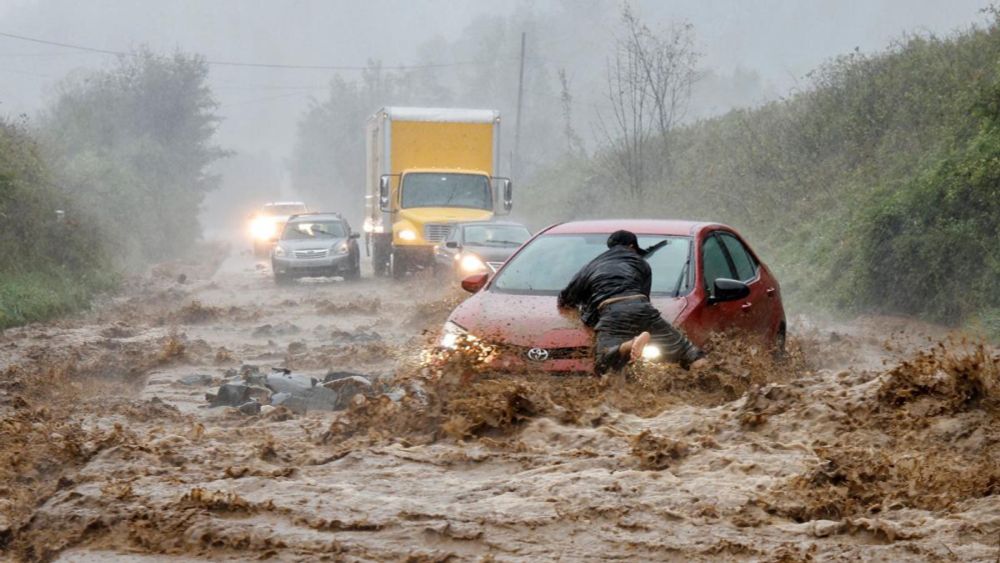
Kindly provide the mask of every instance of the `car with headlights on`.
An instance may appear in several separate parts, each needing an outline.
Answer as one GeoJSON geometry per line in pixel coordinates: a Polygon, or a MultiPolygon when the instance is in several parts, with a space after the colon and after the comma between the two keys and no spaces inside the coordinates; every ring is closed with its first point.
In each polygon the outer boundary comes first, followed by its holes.
{"type": "Polygon", "coordinates": [[[348,280],[360,279],[360,253],[357,241],[359,234],[352,231],[347,221],[338,214],[328,213],[295,214],[287,219],[271,253],[272,272],[276,283],[283,284],[300,277],[341,276],[348,280]]]}
{"type": "Polygon", "coordinates": [[[266,257],[281,233],[284,224],[292,215],[308,213],[305,203],[293,201],[286,202],[273,202],[264,204],[257,212],[251,215],[249,229],[253,244],[254,255],[260,257],[266,257]]]}
{"type": "MultiPolygon", "coordinates": [[[[635,232],[643,248],[665,241],[666,245],[647,257],[653,273],[651,301],[664,318],[682,330],[695,343],[702,346],[712,333],[736,330],[748,335],[766,349],[779,353],[784,349],[786,323],[778,281],[762,259],[736,230],[723,224],[686,221],[648,220],[596,220],[560,223],[541,231],[525,244],[495,273],[477,273],[462,280],[463,288],[475,294],[450,313],[439,341],[442,348],[453,348],[458,343],[476,341],[498,351],[491,364],[498,368],[524,368],[548,371],[590,372],[593,364],[592,333],[575,315],[562,314],[556,304],[557,296],[581,267],[607,249],[606,240],[612,232],[623,229],[635,232]]],[[[657,359],[659,351],[651,344],[644,355],[647,359],[657,359]]]]}
{"type": "Polygon", "coordinates": [[[460,278],[474,274],[487,272],[494,273],[525,242],[531,237],[531,233],[524,225],[513,222],[466,222],[453,225],[447,237],[435,250],[435,266],[438,271],[452,272],[460,278]]]}

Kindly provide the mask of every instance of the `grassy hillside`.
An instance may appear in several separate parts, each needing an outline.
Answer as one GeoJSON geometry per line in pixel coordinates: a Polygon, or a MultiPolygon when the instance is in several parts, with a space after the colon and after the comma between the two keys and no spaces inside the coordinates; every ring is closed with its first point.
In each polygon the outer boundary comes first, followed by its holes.
{"type": "Polygon", "coordinates": [[[86,304],[94,293],[112,286],[115,278],[100,247],[97,231],[79,216],[66,195],[50,181],[49,174],[40,157],[37,145],[23,129],[15,124],[0,122],[0,329],[47,318],[74,310],[86,304]],[[64,211],[63,221],[57,217],[56,210],[64,211]]]}
{"type": "Polygon", "coordinates": [[[651,201],[635,202],[610,197],[625,190],[601,165],[602,153],[587,162],[570,156],[525,189],[547,202],[574,201],[548,217],[531,217],[540,221],[583,215],[634,214],[665,217],[687,216],[726,222],[744,230],[776,269],[793,304],[821,304],[834,309],[915,315],[946,323],[997,323],[1000,318],[1000,90],[998,83],[1000,33],[994,25],[948,38],[910,37],[873,56],[854,53],[838,58],[812,73],[809,88],[753,110],[740,110],[675,131],[670,176],[661,180],[651,201]]]}

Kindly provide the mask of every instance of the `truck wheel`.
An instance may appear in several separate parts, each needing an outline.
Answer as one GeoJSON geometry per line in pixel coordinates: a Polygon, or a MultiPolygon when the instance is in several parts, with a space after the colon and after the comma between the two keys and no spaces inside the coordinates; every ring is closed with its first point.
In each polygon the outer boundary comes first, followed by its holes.
{"type": "Polygon", "coordinates": [[[397,253],[393,252],[391,256],[391,274],[394,279],[402,279],[406,274],[406,260],[397,253]]]}
{"type": "Polygon", "coordinates": [[[372,253],[372,262],[374,273],[376,277],[384,277],[388,275],[388,264],[389,260],[386,252],[380,248],[380,245],[376,244],[372,253]]]}

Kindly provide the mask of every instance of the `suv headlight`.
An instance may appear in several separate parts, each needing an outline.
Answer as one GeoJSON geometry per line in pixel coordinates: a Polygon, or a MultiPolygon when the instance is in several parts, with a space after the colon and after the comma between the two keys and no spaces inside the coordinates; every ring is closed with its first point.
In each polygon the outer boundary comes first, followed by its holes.
{"type": "Polygon", "coordinates": [[[468,331],[452,321],[447,321],[444,325],[439,343],[439,347],[450,349],[456,349],[459,338],[468,335],[468,331]]]}
{"type": "Polygon", "coordinates": [[[347,254],[349,251],[349,247],[347,242],[343,242],[338,245],[335,245],[332,250],[337,253],[342,254],[347,254]]]}
{"type": "Polygon", "coordinates": [[[274,256],[277,257],[283,257],[287,254],[286,253],[285,249],[279,245],[274,247],[274,256]]]}

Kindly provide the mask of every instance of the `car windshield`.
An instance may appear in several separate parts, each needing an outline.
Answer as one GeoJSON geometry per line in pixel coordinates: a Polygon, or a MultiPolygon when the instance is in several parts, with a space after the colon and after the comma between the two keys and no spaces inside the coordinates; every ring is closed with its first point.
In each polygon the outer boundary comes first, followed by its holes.
{"type": "Polygon", "coordinates": [[[307,212],[305,205],[299,204],[276,204],[274,205],[266,205],[263,209],[262,214],[272,216],[293,215],[307,212]]]}
{"type": "MultiPolygon", "coordinates": [[[[567,235],[543,235],[532,241],[510,260],[497,276],[490,289],[502,292],[544,294],[555,294],[562,290],[579,270],[591,260],[606,250],[607,234],[571,234],[567,235]]],[[[653,273],[652,292],[662,294],[685,294],[689,288],[690,268],[687,264],[690,253],[690,238],[638,235],[640,246],[647,248],[664,240],[669,243],[647,258],[653,273]]]]}
{"type": "Polygon", "coordinates": [[[346,229],[342,221],[334,220],[325,221],[305,222],[298,221],[286,224],[282,236],[282,240],[297,240],[317,238],[342,238],[346,236],[346,229]]]}
{"type": "Polygon", "coordinates": [[[464,228],[464,244],[468,246],[519,246],[530,238],[530,233],[525,227],[518,225],[469,225],[464,228]]]}
{"type": "Polygon", "coordinates": [[[492,209],[489,183],[485,176],[476,174],[410,173],[405,176],[402,191],[401,208],[439,207],[456,207],[480,209],[492,209]]]}

